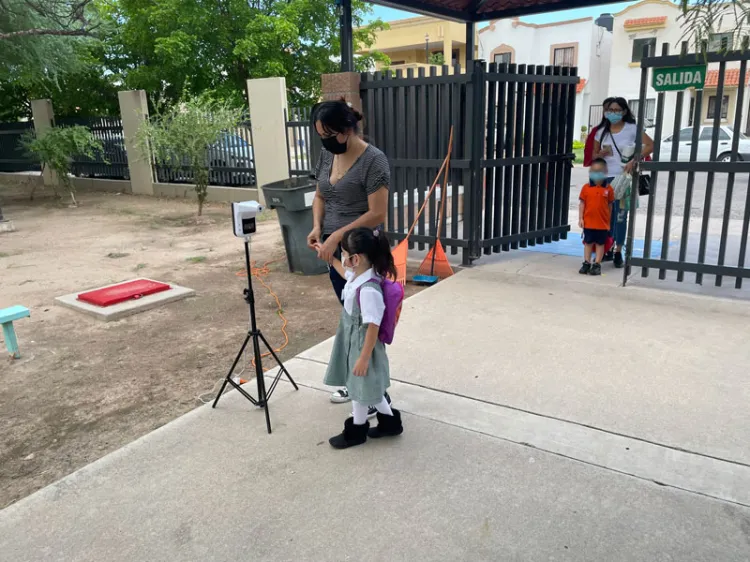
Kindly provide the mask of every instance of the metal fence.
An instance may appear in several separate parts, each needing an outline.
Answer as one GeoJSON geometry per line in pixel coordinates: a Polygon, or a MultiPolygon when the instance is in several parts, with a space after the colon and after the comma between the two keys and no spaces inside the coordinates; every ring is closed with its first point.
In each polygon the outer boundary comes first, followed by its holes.
{"type": "Polygon", "coordinates": [[[591,105],[589,109],[588,126],[589,132],[594,127],[598,126],[602,122],[603,116],[603,105],[591,105]]]}
{"type": "Polygon", "coordinates": [[[27,122],[0,123],[0,171],[6,172],[38,171],[41,169],[38,161],[26,152],[20,143],[22,136],[29,131],[34,131],[33,122],[29,121],[27,122]]]}
{"type": "MultiPolygon", "coordinates": [[[[387,154],[391,167],[391,198],[388,209],[387,231],[396,240],[403,239],[425,199],[428,189],[446,154],[450,129],[455,131],[448,185],[440,188],[446,199],[441,241],[452,254],[462,251],[463,262],[468,264],[483,253],[488,254],[564,238],[568,230],[568,201],[572,153],[575,86],[578,81],[575,68],[519,66],[493,63],[488,67],[476,60],[470,73],[461,74],[460,68],[443,67],[441,75],[433,66],[428,77],[421,67],[416,77],[413,70],[368,74],[361,75],[361,94],[367,121],[366,135],[387,154]]],[[[433,242],[436,231],[436,200],[431,198],[410,239],[421,248],[433,242]]]]}
{"type": "MultiPolygon", "coordinates": [[[[227,132],[214,144],[209,147],[206,153],[206,161],[209,166],[209,185],[245,187],[255,186],[256,176],[253,143],[250,121],[245,121],[233,130],[227,132]]],[[[154,159],[154,176],[158,182],[167,183],[193,183],[194,179],[192,170],[187,161],[178,161],[168,164],[157,163],[154,159]]]]}
{"type": "Polygon", "coordinates": [[[311,151],[311,144],[312,140],[310,119],[311,117],[311,108],[296,108],[292,107],[285,111],[287,148],[288,154],[289,172],[290,176],[309,176],[313,171],[314,163],[312,162],[311,151]]]}
{"type": "Polygon", "coordinates": [[[92,157],[82,154],[74,155],[70,171],[76,176],[94,177],[120,179],[129,179],[129,171],[121,118],[105,116],[106,117],[71,117],[55,119],[55,126],[85,126],[102,145],[102,151],[95,152],[92,157]]]}
{"type": "Polygon", "coordinates": [[[714,284],[721,287],[724,277],[733,277],[736,289],[742,288],[743,279],[750,278],[750,270],[747,266],[748,233],[750,225],[750,163],[741,152],[741,144],[747,143],[738,132],[742,130],[742,111],[747,93],[747,65],[750,55],[748,49],[723,53],[688,54],[686,43],[680,56],[669,56],[669,45],[663,44],[661,56],[643,56],[641,80],[636,157],[640,156],[646,93],[648,84],[649,69],[680,68],[718,63],[718,82],[711,92],[692,90],[689,112],[693,114],[687,127],[683,127],[683,110],[686,106],[685,90],[676,94],[675,118],[674,124],[662,124],[667,101],[665,92],[658,93],[653,159],[640,165],[641,173],[651,172],[651,187],[645,208],[637,209],[638,190],[633,190],[629,206],[633,211],[629,224],[624,283],[628,279],[632,266],[641,267],[641,277],[647,277],[651,269],[659,269],[659,279],[665,280],[668,272],[675,272],[676,281],[683,282],[686,273],[694,274],[695,283],[702,284],[705,275],[714,276],[714,284]],[[729,87],[736,87],[736,108],[732,127],[722,124],[721,111],[714,111],[709,125],[704,125],[704,97],[715,95],[714,100],[722,100],[729,87]],[[644,218],[645,226],[643,257],[634,256],[632,250],[637,223],[644,218]],[[654,238],[661,238],[661,249],[656,256],[652,249],[654,238]],[[666,186],[658,181],[660,174],[667,174],[666,186]],[[672,233],[679,229],[679,240],[673,240],[672,233]],[[730,83],[727,79],[730,70],[735,77],[730,83]],[[740,67],[728,69],[727,63],[740,67]]]}

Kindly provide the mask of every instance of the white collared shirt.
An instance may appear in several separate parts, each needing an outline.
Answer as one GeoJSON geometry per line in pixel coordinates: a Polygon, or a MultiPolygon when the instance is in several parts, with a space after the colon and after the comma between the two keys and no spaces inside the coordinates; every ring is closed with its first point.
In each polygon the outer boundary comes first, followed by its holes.
{"type": "MultiPolygon", "coordinates": [[[[359,292],[359,301],[363,324],[371,324],[380,326],[385,310],[385,306],[382,293],[369,285],[362,288],[359,292]]],[[[356,277],[354,272],[346,271],[345,275],[347,282],[342,292],[343,307],[350,316],[353,312],[355,300],[357,299],[357,289],[369,280],[374,279],[380,282],[382,278],[371,268],[356,277]]]]}

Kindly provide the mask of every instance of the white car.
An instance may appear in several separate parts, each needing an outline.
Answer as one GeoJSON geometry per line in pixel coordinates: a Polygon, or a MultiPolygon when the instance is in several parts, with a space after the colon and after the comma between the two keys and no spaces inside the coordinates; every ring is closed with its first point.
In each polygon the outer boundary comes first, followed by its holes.
{"type": "MultiPolygon", "coordinates": [[[[732,141],[734,136],[733,128],[728,126],[720,126],[718,133],[717,161],[724,162],[729,162],[731,158],[732,141]]],[[[710,161],[711,146],[713,131],[713,126],[700,126],[696,161],[710,161]]],[[[681,130],[679,136],[677,161],[690,161],[692,147],[693,127],[688,127],[681,130]]],[[[739,139],[737,160],[741,161],[750,158],[750,138],[739,132],[739,139]]],[[[663,161],[670,161],[673,148],[673,138],[670,134],[661,144],[659,159],[663,161]]]]}

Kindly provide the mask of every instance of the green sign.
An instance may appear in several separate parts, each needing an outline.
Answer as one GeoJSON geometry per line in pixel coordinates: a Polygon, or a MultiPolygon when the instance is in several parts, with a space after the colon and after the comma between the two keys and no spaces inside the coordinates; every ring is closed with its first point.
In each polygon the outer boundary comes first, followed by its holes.
{"type": "Polygon", "coordinates": [[[653,73],[652,85],[655,91],[679,91],[689,88],[704,89],[707,68],[705,64],[696,66],[689,66],[666,68],[654,68],[653,73]]]}

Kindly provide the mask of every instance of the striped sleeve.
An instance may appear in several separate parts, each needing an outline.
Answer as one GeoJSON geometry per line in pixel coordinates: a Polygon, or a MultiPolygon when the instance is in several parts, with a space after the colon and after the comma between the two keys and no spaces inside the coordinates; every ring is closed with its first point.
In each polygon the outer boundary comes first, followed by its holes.
{"type": "Polygon", "coordinates": [[[384,153],[379,151],[372,160],[367,171],[365,179],[365,188],[368,196],[376,192],[383,187],[390,188],[390,169],[388,159],[384,153]]]}

